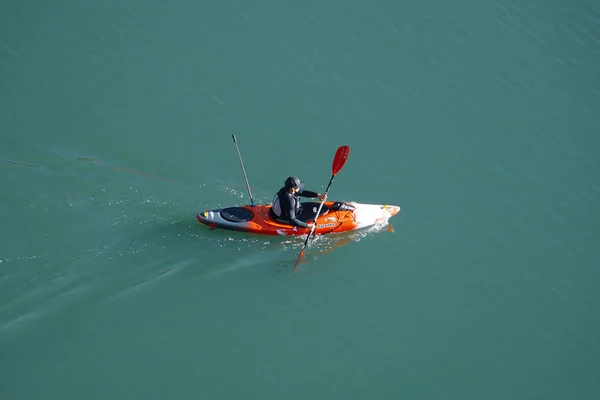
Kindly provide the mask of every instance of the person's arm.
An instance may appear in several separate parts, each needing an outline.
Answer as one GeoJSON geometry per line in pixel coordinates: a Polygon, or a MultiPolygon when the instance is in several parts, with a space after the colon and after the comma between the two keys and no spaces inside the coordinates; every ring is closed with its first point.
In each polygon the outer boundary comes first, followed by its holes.
{"type": "Polygon", "coordinates": [[[319,198],[317,199],[322,200],[326,199],[326,194],[320,194],[316,192],[306,190],[302,190],[298,192],[299,197],[300,196],[310,198],[319,198]]]}
{"type": "Polygon", "coordinates": [[[295,199],[290,195],[286,196],[285,196],[287,204],[284,206],[288,207],[288,213],[290,221],[293,225],[295,225],[306,228],[309,228],[309,224],[306,223],[296,218],[295,209],[295,199]]]}
{"type": "Polygon", "coordinates": [[[300,221],[296,216],[296,209],[295,200],[289,199],[288,197],[288,201],[290,204],[290,213],[289,211],[290,220],[294,226],[295,225],[300,226],[304,228],[308,228],[311,226],[304,222],[300,221]],[[294,203],[291,202],[293,201],[294,203]]]}

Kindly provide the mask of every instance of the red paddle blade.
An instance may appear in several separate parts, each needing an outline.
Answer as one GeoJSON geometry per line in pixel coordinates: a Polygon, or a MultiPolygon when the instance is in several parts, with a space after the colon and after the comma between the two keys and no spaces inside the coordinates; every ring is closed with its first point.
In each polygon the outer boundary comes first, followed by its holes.
{"type": "Polygon", "coordinates": [[[350,152],[350,147],[345,145],[339,147],[336,152],[332,165],[332,172],[334,176],[342,169],[346,162],[349,156],[350,152]]]}
{"type": "Polygon", "coordinates": [[[296,263],[293,269],[293,273],[296,270],[303,257],[305,250],[305,248],[303,248],[300,253],[299,258],[298,258],[296,263]]]}

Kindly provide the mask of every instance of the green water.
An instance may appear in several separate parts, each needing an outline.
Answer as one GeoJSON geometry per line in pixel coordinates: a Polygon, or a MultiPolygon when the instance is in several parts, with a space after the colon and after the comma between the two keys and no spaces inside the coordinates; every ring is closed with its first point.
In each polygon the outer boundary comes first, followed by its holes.
{"type": "Polygon", "coordinates": [[[0,395],[1,399],[400,399],[595,399],[600,388],[599,258],[600,160],[600,7],[593,1],[339,1],[62,1],[8,1],[0,7],[0,395]],[[384,229],[321,238],[309,246],[305,263],[291,272],[303,241],[207,230],[194,219],[198,211],[250,202],[231,134],[236,134],[255,202],[267,203],[289,174],[300,176],[309,189],[323,191],[330,177],[332,156],[339,145],[351,145],[351,157],[330,188],[329,199],[401,205],[402,212],[390,220],[394,234],[384,229]]]}

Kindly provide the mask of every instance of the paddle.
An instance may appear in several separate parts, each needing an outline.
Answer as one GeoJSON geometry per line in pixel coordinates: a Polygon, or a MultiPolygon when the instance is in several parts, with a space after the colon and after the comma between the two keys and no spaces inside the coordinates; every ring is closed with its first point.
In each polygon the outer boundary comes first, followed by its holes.
{"type": "MultiPolygon", "coordinates": [[[[332,167],[332,175],[329,182],[324,194],[327,195],[329,189],[333,181],[336,174],[342,169],[345,164],[350,153],[350,146],[340,146],[337,150],[333,160],[332,167]]],[[[316,226],[317,220],[325,200],[322,200],[317,211],[316,215],[314,219],[314,224],[307,236],[305,240],[296,263],[293,269],[295,271],[303,257],[307,244],[312,233],[316,230],[316,226]]]]}

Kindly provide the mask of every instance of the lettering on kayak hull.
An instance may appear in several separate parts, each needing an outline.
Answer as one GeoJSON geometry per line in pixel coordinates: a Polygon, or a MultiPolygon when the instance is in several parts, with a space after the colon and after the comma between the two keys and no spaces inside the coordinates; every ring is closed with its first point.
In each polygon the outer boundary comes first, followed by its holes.
{"type": "Polygon", "coordinates": [[[332,227],[336,225],[333,223],[329,223],[327,224],[319,224],[318,223],[317,228],[321,228],[332,227]]]}

